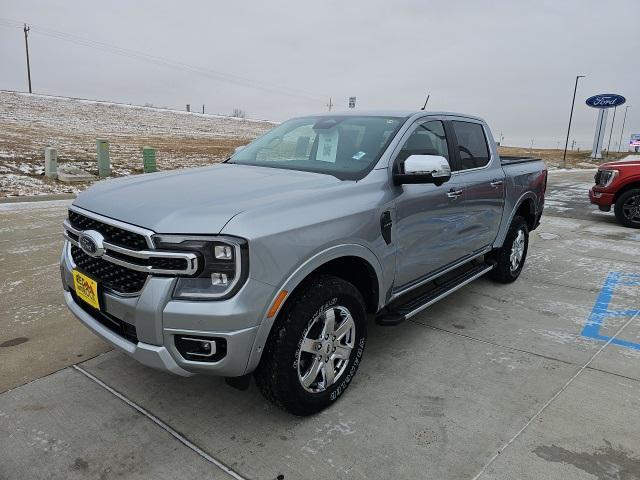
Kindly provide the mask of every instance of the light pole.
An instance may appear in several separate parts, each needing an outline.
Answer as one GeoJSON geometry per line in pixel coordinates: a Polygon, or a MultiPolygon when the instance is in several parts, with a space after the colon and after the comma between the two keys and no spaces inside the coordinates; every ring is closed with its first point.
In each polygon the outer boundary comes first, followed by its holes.
{"type": "Polygon", "coordinates": [[[631,106],[626,106],[625,108],[625,112],[624,114],[622,127],[620,137],[619,143],[617,151],[620,152],[621,144],[622,139],[626,121],[627,111],[630,107],[631,106]]]}
{"type": "Polygon", "coordinates": [[[569,121],[567,134],[564,152],[563,157],[563,168],[566,168],[566,156],[569,138],[572,119],[574,108],[575,100],[577,89],[578,82],[580,78],[585,78],[584,74],[576,76],[574,90],[572,103],[569,121]]]}

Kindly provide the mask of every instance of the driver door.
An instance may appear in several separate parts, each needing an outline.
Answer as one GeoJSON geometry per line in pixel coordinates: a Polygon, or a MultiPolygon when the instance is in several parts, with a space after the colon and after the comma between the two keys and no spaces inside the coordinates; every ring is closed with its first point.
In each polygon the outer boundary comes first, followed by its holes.
{"type": "MultiPolygon", "coordinates": [[[[410,184],[397,186],[395,236],[397,243],[395,290],[403,289],[463,257],[466,251],[461,232],[465,230],[463,206],[463,192],[465,187],[460,176],[453,176],[450,180],[439,186],[432,184],[410,184]]],[[[393,168],[403,172],[403,162],[411,155],[417,154],[442,156],[451,163],[454,159],[453,146],[445,128],[445,123],[437,117],[419,119],[405,135],[395,159],[393,168]]]]}

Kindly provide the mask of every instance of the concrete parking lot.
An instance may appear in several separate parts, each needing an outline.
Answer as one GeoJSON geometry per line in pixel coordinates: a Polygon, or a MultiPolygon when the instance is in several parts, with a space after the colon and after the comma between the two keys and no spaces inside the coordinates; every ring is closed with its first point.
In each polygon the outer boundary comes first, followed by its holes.
{"type": "Polygon", "coordinates": [[[229,388],[222,379],[206,377],[179,378],[143,367],[98,340],[66,311],[62,299],[57,262],[62,243],[61,226],[70,199],[0,205],[0,363],[0,479],[45,478],[92,478],[381,479],[640,479],[640,231],[619,227],[612,215],[599,212],[588,204],[587,193],[594,171],[551,172],[547,206],[540,228],[532,233],[528,261],[518,282],[502,286],[481,278],[405,323],[392,329],[370,324],[368,344],[360,371],[340,402],[313,418],[295,418],[269,405],[253,385],[245,393],[229,388]]]}

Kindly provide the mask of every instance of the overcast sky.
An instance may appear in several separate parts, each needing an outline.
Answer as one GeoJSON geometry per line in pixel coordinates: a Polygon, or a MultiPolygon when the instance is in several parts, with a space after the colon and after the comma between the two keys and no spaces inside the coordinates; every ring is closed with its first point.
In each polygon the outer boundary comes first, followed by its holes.
{"type": "MultiPolygon", "coordinates": [[[[571,137],[583,148],[591,148],[597,111],[586,106],[583,100],[595,93],[618,93],[625,96],[630,107],[623,145],[631,133],[640,133],[640,36],[637,0],[434,1],[422,0],[332,0],[188,1],[0,0],[0,89],[27,90],[23,32],[16,22],[31,23],[30,49],[34,92],[184,109],[188,102],[198,111],[204,102],[207,112],[230,113],[235,106],[244,109],[251,117],[281,120],[291,116],[325,111],[330,96],[338,109],[345,109],[349,96],[357,96],[357,109],[418,109],[430,92],[429,109],[464,112],[485,117],[497,137],[502,131],[505,144],[550,147],[563,146],[576,74],[588,75],[579,85],[571,137]]],[[[612,144],[617,147],[624,108],[618,110],[612,144]]]]}

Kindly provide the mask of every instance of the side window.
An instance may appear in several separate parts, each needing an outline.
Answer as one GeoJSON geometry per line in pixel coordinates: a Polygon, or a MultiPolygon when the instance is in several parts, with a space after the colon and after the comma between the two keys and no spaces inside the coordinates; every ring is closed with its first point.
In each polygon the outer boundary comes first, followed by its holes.
{"type": "Polygon", "coordinates": [[[460,158],[461,161],[460,170],[464,170],[482,167],[488,164],[490,157],[487,143],[482,125],[474,123],[459,121],[453,121],[452,124],[457,139],[460,158]]]}
{"type": "Polygon", "coordinates": [[[411,155],[433,155],[444,156],[449,162],[449,154],[443,122],[434,120],[424,122],[416,126],[414,130],[404,144],[398,156],[399,161],[402,163],[411,155]]]}

